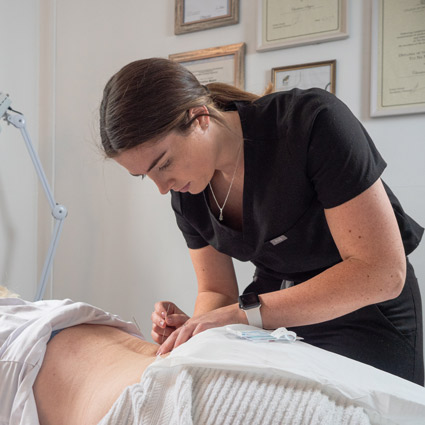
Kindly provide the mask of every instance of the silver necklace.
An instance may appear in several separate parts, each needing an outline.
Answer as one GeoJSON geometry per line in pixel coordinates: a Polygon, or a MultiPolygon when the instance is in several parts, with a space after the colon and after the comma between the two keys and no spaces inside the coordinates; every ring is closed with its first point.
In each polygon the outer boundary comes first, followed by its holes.
{"type": "Polygon", "coordinates": [[[242,149],[242,144],[241,142],[238,152],[236,164],[232,179],[226,196],[222,206],[220,208],[220,206],[215,195],[212,187],[211,182],[209,182],[209,186],[214,199],[218,208],[220,212],[219,217],[219,221],[223,221],[224,217],[223,216],[223,210],[225,206],[231,190],[236,174],[238,168],[240,153],[242,149]]]}

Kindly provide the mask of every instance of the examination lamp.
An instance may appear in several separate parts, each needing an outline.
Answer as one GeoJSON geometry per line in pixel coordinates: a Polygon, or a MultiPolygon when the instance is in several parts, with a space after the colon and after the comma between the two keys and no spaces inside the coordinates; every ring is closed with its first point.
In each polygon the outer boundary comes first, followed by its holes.
{"type": "Polygon", "coordinates": [[[0,92],[0,120],[3,119],[9,124],[11,124],[20,130],[39,179],[41,183],[50,206],[52,215],[55,220],[55,224],[50,243],[37,290],[35,298],[36,301],[41,300],[44,294],[48,276],[50,271],[64,221],[67,215],[67,211],[66,207],[55,202],[51,189],[48,183],[42,166],[38,156],[34,149],[29,135],[26,128],[25,117],[19,112],[14,110],[10,107],[11,101],[8,95],[0,92]]]}

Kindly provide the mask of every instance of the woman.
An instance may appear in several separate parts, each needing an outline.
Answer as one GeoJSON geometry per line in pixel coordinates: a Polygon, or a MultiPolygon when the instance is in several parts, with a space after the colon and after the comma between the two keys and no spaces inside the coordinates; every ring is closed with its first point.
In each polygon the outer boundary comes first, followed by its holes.
{"type": "Polygon", "coordinates": [[[170,192],[177,222],[186,240],[198,280],[198,293],[193,318],[188,316],[171,302],[157,302],[152,318],[152,338],[163,343],[159,353],[166,353],[203,330],[232,323],[247,323],[266,328],[288,327],[297,332],[306,342],[371,365],[423,385],[422,319],[420,295],[414,272],[406,257],[419,243],[424,230],[405,214],[398,201],[380,177],[386,165],[365,130],[344,104],[331,94],[317,89],[275,93],[260,97],[223,84],[201,85],[187,69],[175,62],[155,58],[131,62],[111,78],[104,89],[100,125],[102,144],[106,154],[136,176],[149,176],[162,194],[170,192]],[[254,280],[238,299],[238,288],[232,261],[233,257],[256,265],[254,280]]]}

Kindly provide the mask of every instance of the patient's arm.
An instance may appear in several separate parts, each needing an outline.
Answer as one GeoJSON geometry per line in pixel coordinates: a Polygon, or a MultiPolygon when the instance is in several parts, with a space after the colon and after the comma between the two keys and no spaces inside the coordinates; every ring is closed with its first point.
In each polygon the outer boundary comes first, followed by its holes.
{"type": "Polygon", "coordinates": [[[141,340],[113,327],[98,325],[80,325],[63,330],[49,342],[43,364],[34,385],[34,393],[41,425],[65,424],[97,424],[108,411],[126,386],[140,382],[141,376],[148,365],[154,361],[158,346],[141,340]]]}

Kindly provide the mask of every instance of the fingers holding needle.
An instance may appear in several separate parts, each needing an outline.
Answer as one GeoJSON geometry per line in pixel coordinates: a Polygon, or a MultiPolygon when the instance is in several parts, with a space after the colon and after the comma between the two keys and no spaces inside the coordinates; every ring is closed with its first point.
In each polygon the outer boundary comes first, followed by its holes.
{"type": "Polygon", "coordinates": [[[164,318],[164,324],[165,324],[162,337],[162,343],[164,343],[165,339],[165,333],[167,325],[166,324],[166,319],[168,315],[170,304],[168,304],[166,312],[164,318]]]}

